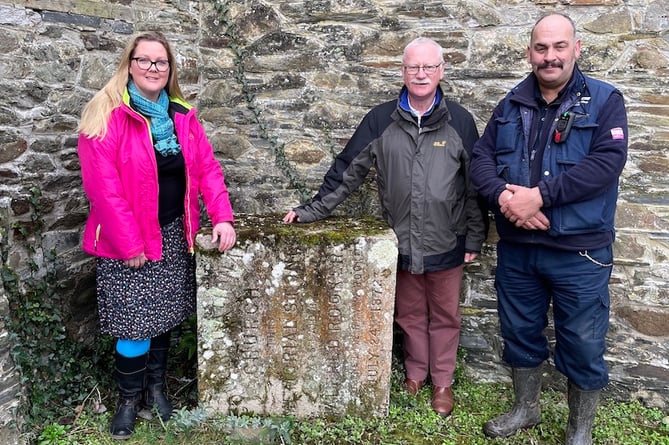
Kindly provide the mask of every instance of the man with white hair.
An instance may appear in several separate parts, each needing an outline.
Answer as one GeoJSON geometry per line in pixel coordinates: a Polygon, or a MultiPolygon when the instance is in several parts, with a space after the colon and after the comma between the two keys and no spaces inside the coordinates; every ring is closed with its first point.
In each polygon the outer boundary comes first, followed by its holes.
{"type": "Polygon", "coordinates": [[[449,416],[454,406],[452,387],[460,329],[459,296],[464,264],[474,260],[480,251],[484,240],[486,227],[468,176],[470,154],[478,134],[472,115],[458,104],[445,98],[439,83],[444,74],[443,50],[436,41],[425,38],[417,38],[408,44],[404,51],[401,70],[404,84],[398,98],[375,107],[366,115],[344,149],[336,158],[318,192],[310,203],[297,207],[285,215],[284,222],[310,222],[327,217],[340,203],[362,184],[370,169],[375,168],[383,216],[397,236],[399,251],[395,306],[396,310],[395,320],[404,332],[403,342],[406,390],[415,396],[430,376],[433,389],[432,407],[440,415],[449,416]]]}

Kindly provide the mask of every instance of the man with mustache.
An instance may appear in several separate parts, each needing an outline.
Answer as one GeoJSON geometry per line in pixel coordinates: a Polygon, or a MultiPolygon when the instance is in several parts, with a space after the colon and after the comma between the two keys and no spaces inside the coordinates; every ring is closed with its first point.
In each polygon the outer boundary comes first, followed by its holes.
{"type": "Polygon", "coordinates": [[[439,83],[444,74],[443,50],[436,41],[418,37],[405,47],[401,69],[404,85],[398,98],[375,107],[364,118],[342,152],[337,156],[317,194],[309,204],[297,207],[285,215],[284,222],[310,222],[327,217],[342,201],[361,185],[370,169],[374,166],[383,216],[397,236],[399,252],[395,303],[396,309],[395,320],[404,332],[405,389],[412,395],[418,394],[430,375],[432,386],[432,407],[440,415],[449,416],[454,407],[452,387],[460,329],[459,295],[464,263],[473,261],[481,250],[486,227],[468,176],[471,149],[478,138],[478,132],[471,114],[458,104],[445,98],[439,83]]]}
{"type": "Polygon", "coordinates": [[[500,239],[497,248],[496,286],[501,333],[504,341],[503,360],[511,366],[515,398],[512,410],[487,422],[483,430],[490,437],[505,437],[541,421],[540,395],[542,379],[541,364],[549,358],[548,342],[543,333],[548,323],[547,313],[552,300],[556,340],[553,358],[556,368],[567,377],[569,416],[566,429],[566,445],[591,444],[593,424],[600,390],[608,384],[608,371],[604,356],[609,317],[609,280],[613,262],[614,220],[619,178],[625,164],[628,138],[627,119],[622,94],[612,86],[584,75],[577,66],[581,46],[572,20],[564,14],[552,13],[538,20],[532,30],[527,56],[533,72],[508,93],[495,109],[482,137],[475,145],[471,167],[472,180],[477,190],[493,209],[500,239]]]}

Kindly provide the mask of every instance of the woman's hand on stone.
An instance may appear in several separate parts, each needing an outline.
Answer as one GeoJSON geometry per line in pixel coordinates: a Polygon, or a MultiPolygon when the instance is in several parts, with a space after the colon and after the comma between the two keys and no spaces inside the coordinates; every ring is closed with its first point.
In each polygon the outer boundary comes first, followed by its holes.
{"type": "Polygon", "coordinates": [[[223,222],[215,225],[212,232],[212,237],[211,242],[215,244],[218,240],[218,249],[221,253],[233,247],[236,242],[236,234],[233,226],[231,222],[223,222]]]}

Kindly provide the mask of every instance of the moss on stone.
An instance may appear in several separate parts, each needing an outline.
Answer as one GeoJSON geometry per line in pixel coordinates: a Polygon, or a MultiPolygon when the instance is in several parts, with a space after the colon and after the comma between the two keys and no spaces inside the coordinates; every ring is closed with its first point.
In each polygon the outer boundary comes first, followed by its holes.
{"type": "MultiPolygon", "coordinates": [[[[286,224],[282,222],[283,215],[273,214],[266,215],[241,215],[236,218],[235,226],[238,242],[240,244],[262,240],[265,245],[269,239],[274,244],[285,244],[309,246],[347,244],[362,236],[370,236],[385,233],[389,229],[386,223],[372,216],[366,216],[358,218],[338,217],[331,217],[315,222],[286,224]]],[[[206,231],[211,229],[202,229],[206,231]]]]}

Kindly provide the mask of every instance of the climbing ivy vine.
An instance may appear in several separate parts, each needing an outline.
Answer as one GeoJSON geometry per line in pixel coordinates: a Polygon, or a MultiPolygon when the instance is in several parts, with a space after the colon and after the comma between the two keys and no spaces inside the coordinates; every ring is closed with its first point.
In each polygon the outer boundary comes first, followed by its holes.
{"type": "Polygon", "coordinates": [[[239,36],[238,30],[231,16],[229,0],[214,0],[213,4],[218,16],[218,20],[223,30],[223,35],[229,39],[229,47],[234,55],[235,79],[241,87],[242,95],[246,102],[248,108],[252,114],[253,122],[258,126],[260,137],[269,142],[269,148],[275,158],[275,163],[288,180],[290,186],[298,190],[302,202],[308,201],[313,193],[299,177],[294,167],[287,158],[284,144],[279,142],[277,137],[271,134],[268,124],[262,118],[262,111],[258,106],[255,95],[249,86],[246,74],[245,63],[248,54],[243,45],[239,36]]]}
{"type": "Polygon", "coordinates": [[[11,341],[12,360],[19,372],[25,396],[20,407],[21,417],[25,423],[24,431],[35,432],[42,428],[45,423],[61,418],[64,412],[72,413],[85,397],[88,392],[100,382],[102,363],[108,355],[102,343],[96,345],[96,351],[87,350],[67,337],[62,317],[62,298],[55,271],[56,257],[54,251],[45,251],[42,243],[44,226],[41,189],[33,185],[29,189],[30,221],[14,223],[11,227],[0,230],[0,254],[2,258],[1,278],[9,304],[9,313],[6,322],[11,341]],[[9,266],[10,230],[27,253],[27,271],[18,273],[9,266]]]}

